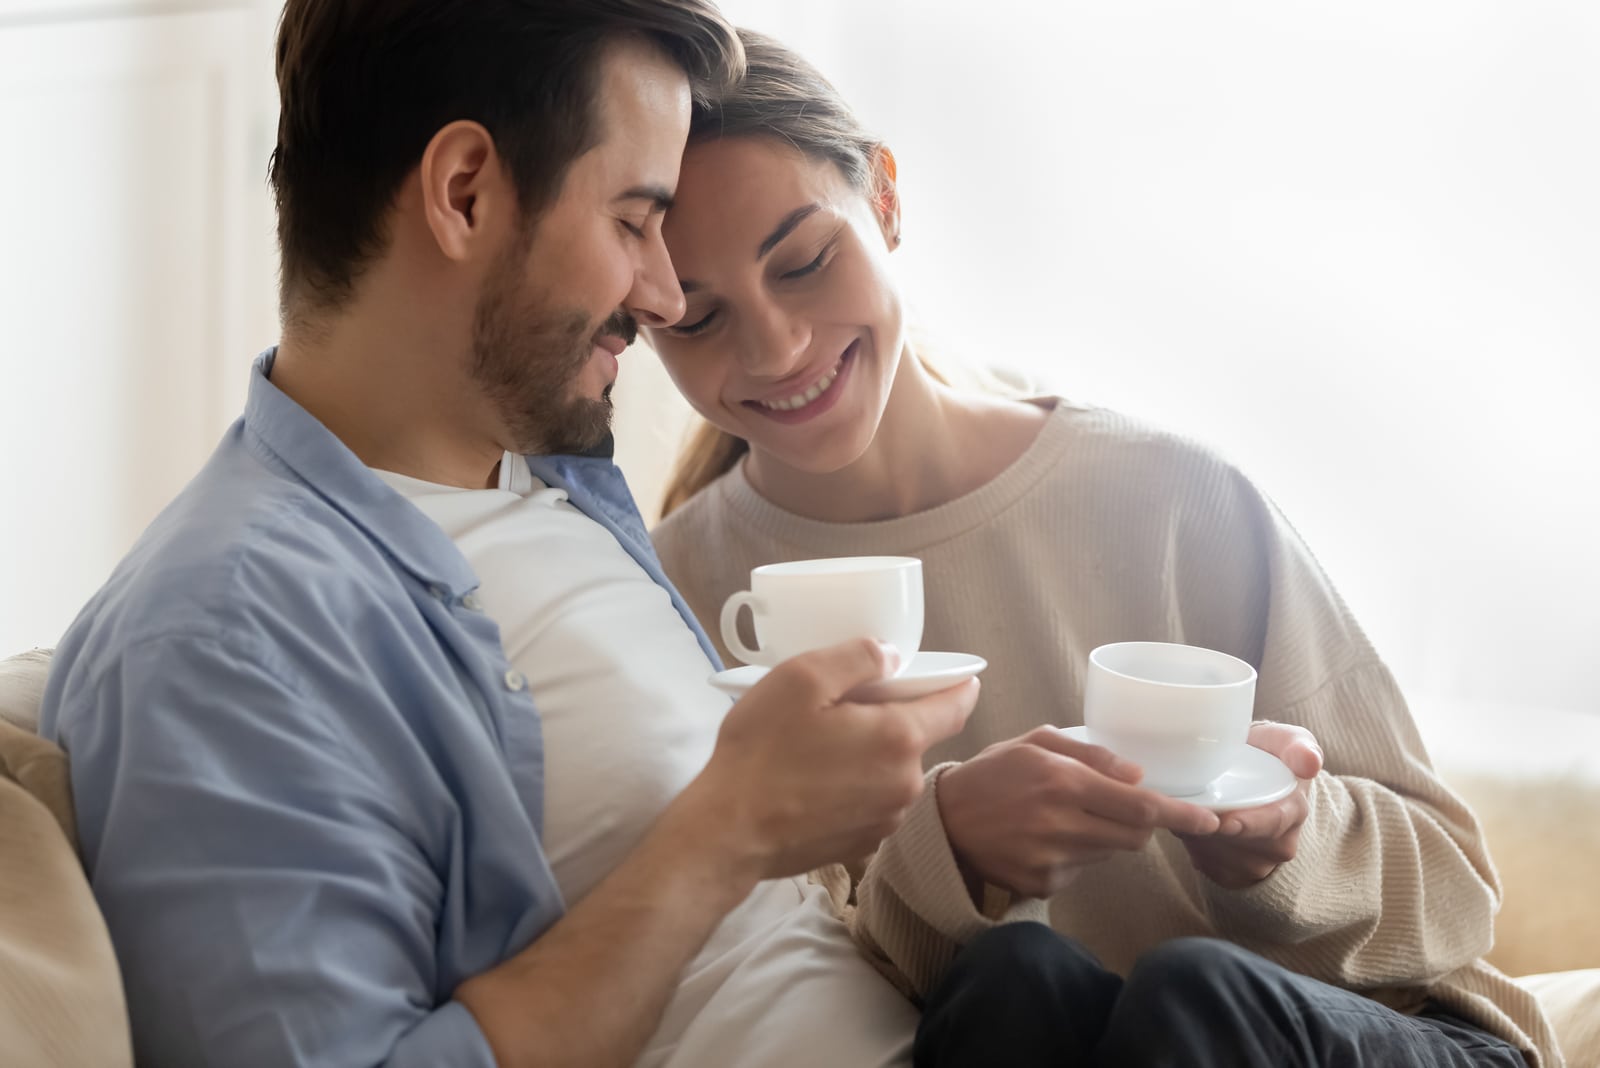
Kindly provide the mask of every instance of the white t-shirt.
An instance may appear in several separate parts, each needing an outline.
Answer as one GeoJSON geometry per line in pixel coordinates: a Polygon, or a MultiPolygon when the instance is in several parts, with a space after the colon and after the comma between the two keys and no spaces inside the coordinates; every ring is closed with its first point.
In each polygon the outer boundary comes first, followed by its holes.
{"type": "MultiPolygon", "coordinates": [[[[662,810],[707,763],[730,700],[706,683],[713,667],[668,597],[607,530],[531,475],[523,458],[506,454],[497,489],[473,490],[432,484],[381,470],[376,474],[430,517],[455,541],[479,578],[478,603],[498,625],[508,658],[526,678],[541,719],[545,749],[544,849],[567,904],[579,901],[633,849],[662,810]]],[[[881,1066],[909,1064],[917,1013],[858,953],[821,889],[793,878],[764,882],[719,925],[687,968],[656,1032],[636,1064],[641,1068],[700,1068],[711,1065],[778,1068],[799,1063],[881,1066]]]]}

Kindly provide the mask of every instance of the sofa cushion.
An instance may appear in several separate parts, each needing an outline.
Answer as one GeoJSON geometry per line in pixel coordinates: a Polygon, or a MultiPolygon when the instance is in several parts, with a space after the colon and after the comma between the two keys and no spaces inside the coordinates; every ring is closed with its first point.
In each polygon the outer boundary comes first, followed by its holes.
{"type": "MultiPolygon", "coordinates": [[[[1596,887],[1600,885],[1600,822],[1584,814],[1600,812],[1600,782],[1576,773],[1542,774],[1532,770],[1525,777],[1480,773],[1447,777],[1477,815],[1504,888],[1502,906],[1496,920],[1495,943],[1487,959],[1502,971],[1515,976],[1600,967],[1600,909],[1596,909],[1596,887]]],[[[1588,1068],[1600,1068],[1599,1060],[1588,1068]]]]}
{"type": "Polygon", "coordinates": [[[120,975],[109,936],[74,847],[66,756],[58,747],[8,722],[0,722],[0,1027],[7,1064],[94,1068],[132,1066],[131,1044],[120,975]]]}
{"type": "Polygon", "coordinates": [[[38,717],[51,657],[51,650],[35,649],[0,660],[0,720],[31,732],[37,731],[38,717]]]}
{"type": "Polygon", "coordinates": [[[1600,1064],[1600,967],[1586,970],[1542,974],[1522,977],[1516,981],[1535,995],[1548,1015],[1570,1068],[1597,1068],[1600,1064]]]}

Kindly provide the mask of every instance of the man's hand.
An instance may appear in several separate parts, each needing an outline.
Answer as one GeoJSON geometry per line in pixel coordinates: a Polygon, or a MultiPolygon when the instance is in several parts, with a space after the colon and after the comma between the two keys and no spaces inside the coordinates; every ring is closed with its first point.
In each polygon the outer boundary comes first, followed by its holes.
{"type": "Polygon", "coordinates": [[[528,947],[500,965],[460,984],[454,995],[476,1019],[500,1065],[631,1064],[660,1017],[683,968],[717,925],[762,879],[796,874],[870,853],[922,792],[921,757],[928,746],[960,731],[977,698],[976,680],[915,701],[874,705],[844,701],[841,696],[894,670],[889,652],[873,641],[858,641],[799,657],[775,668],[728,713],[708,765],[664,811],[641,841],[610,874],[528,947]],[[581,1026],[594,1003],[625,1007],[603,1026],[581,1026]]]}
{"type": "Polygon", "coordinates": [[[1300,831],[1309,813],[1308,785],[1323,768],[1323,753],[1311,732],[1299,726],[1259,721],[1251,726],[1248,743],[1281,759],[1300,780],[1296,791],[1280,801],[1260,807],[1224,813],[1217,834],[1201,838],[1184,837],[1184,842],[1195,869],[1223,887],[1238,890],[1259,883],[1296,855],[1300,831]]]}
{"type": "Polygon", "coordinates": [[[791,875],[870,854],[895,829],[923,790],[922,756],[930,746],[961,731],[980,691],[975,679],[918,700],[877,704],[849,701],[843,697],[859,685],[889,677],[896,665],[891,652],[876,642],[862,639],[797,657],[775,667],[733,707],[722,725],[712,759],[679,800],[694,806],[709,834],[722,835],[735,855],[746,859],[757,879],[791,875]]]}
{"type": "Polygon", "coordinates": [[[998,743],[939,777],[938,797],[941,820],[959,861],[967,871],[991,884],[1025,896],[1047,897],[1064,886],[1079,867],[1105,859],[1118,851],[1141,851],[1158,827],[1193,835],[1208,835],[1218,828],[1218,818],[1207,810],[1137,786],[1142,770],[1103,747],[1072,739],[1053,727],[1041,726],[1020,737],[998,743]]]}

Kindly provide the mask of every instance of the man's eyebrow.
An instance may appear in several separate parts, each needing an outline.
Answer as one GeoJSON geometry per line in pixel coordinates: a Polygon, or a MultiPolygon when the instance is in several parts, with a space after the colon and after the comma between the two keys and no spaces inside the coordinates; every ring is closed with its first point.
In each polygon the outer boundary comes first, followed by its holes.
{"type": "Polygon", "coordinates": [[[794,230],[805,219],[820,210],[820,205],[813,203],[795,210],[787,215],[763,241],[759,247],[756,259],[764,258],[771,250],[794,230]]]}
{"type": "Polygon", "coordinates": [[[630,200],[643,200],[651,202],[654,211],[664,212],[671,208],[674,202],[673,193],[664,186],[656,185],[645,185],[631,188],[618,195],[615,200],[619,201],[630,200]]]}

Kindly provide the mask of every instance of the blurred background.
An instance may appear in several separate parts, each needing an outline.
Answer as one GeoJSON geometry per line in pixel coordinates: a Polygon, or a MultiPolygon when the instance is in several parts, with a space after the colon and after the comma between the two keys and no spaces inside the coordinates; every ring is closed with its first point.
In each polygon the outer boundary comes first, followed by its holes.
{"type": "MultiPolygon", "coordinates": [[[[1215,445],[1257,479],[1300,529],[1399,676],[1436,751],[1466,745],[1498,762],[1557,761],[1600,772],[1600,372],[1600,6],[1585,0],[1351,0],[1335,5],[1262,0],[949,3],[936,0],[726,0],[723,10],[798,47],[828,73],[899,156],[906,242],[897,258],[921,322],[953,355],[1022,370],[1050,389],[1156,420],[1215,445]]],[[[0,476],[0,655],[53,643],[151,517],[193,473],[240,408],[249,359],[276,339],[272,214],[264,178],[276,122],[270,46],[278,4],[260,0],[0,0],[0,476]]],[[[619,390],[619,455],[649,512],[686,413],[642,344],[626,358],[619,390]]]]}

